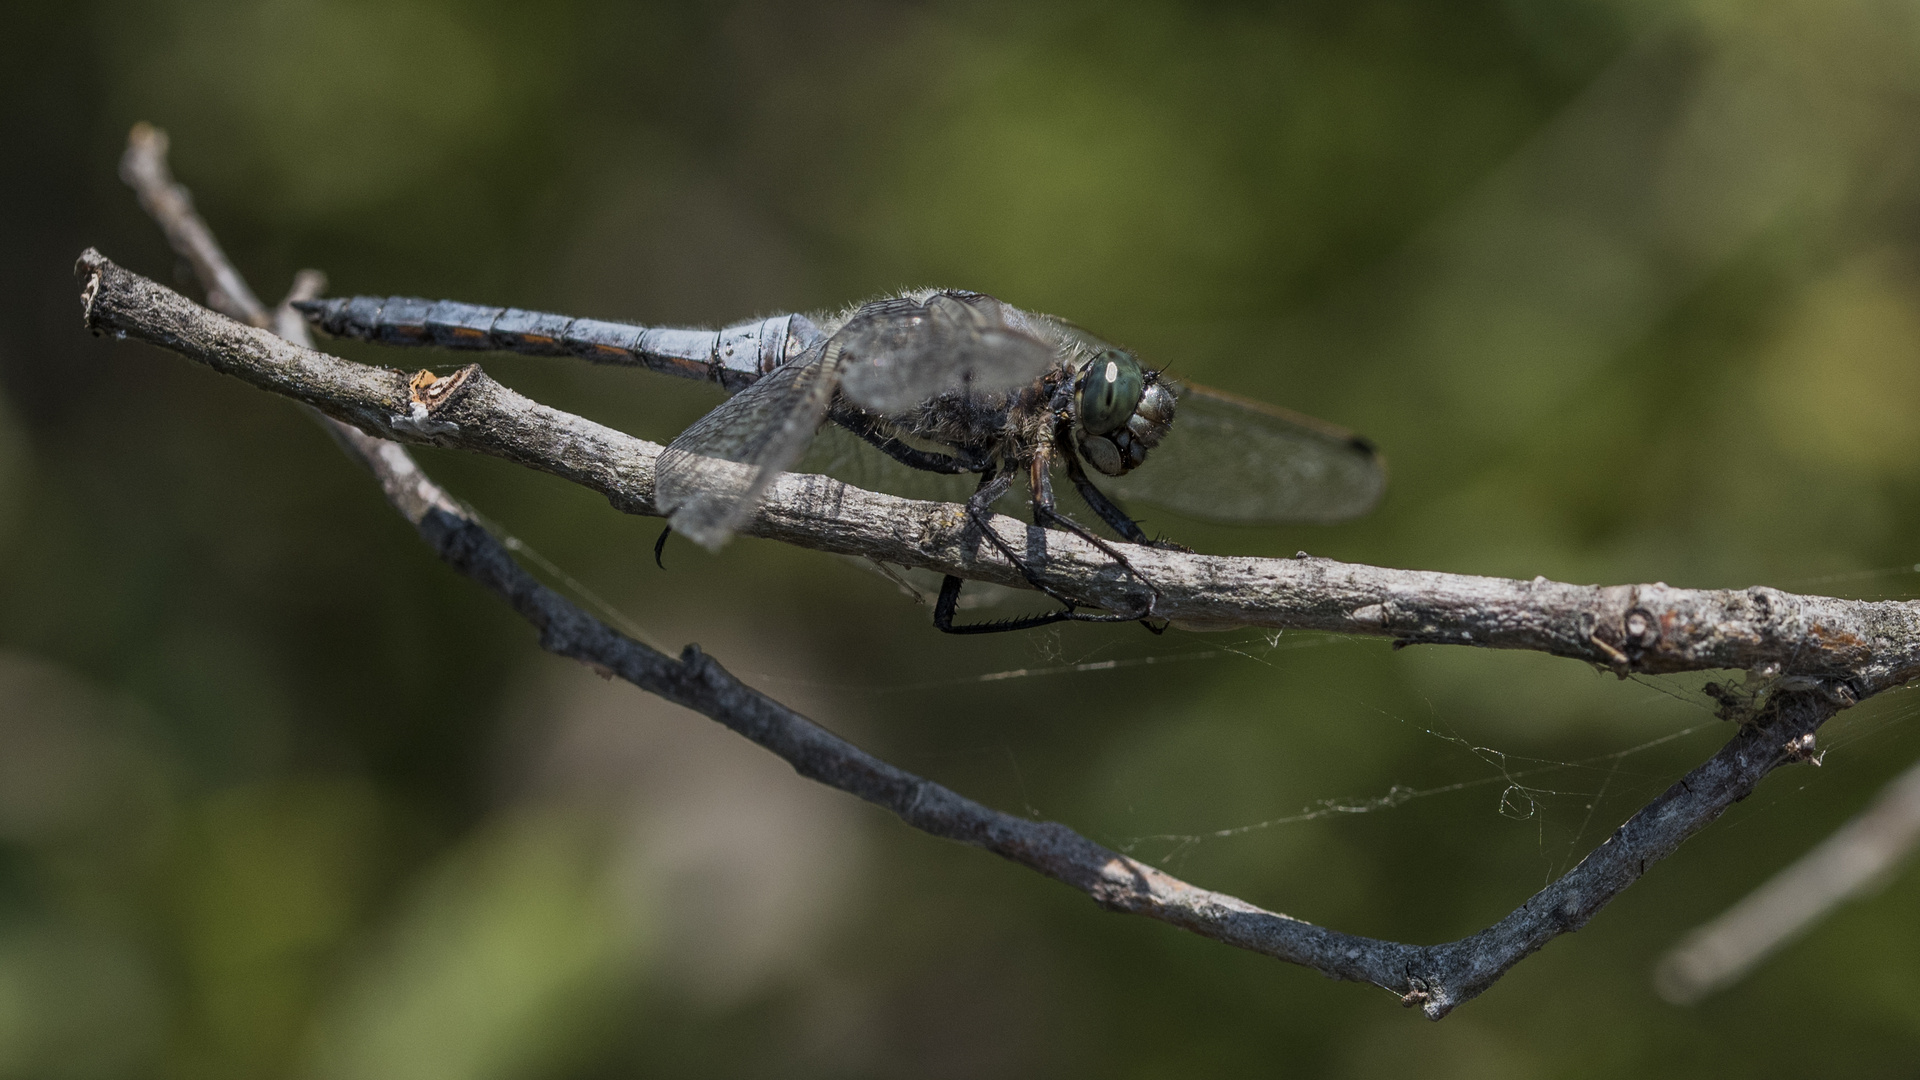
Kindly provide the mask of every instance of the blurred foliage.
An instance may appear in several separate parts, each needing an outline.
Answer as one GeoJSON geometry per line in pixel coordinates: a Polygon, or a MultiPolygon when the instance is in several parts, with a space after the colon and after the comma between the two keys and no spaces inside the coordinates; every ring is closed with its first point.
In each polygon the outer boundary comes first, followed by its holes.
{"type": "MultiPolygon", "coordinates": [[[[0,924],[0,1077],[1243,1076],[1908,1075],[1916,1051],[1919,872],[1846,909],[1727,996],[1683,1012],[1651,996],[1657,954],[1843,821],[1920,750],[1904,692],[1862,705],[1830,726],[1826,767],[1781,773],[1578,935],[1555,943],[1442,1025],[1425,1024],[1384,996],[1095,908],[1074,893],[816,788],[716,726],[543,655],[515,617],[436,563],[322,435],[289,406],[150,350],[83,336],[66,267],[86,244],[162,278],[176,263],[113,170],[128,125],[146,118],[173,133],[175,168],[256,289],[271,298],[302,265],[327,269],[337,290],[452,297],[673,324],[836,304],[907,283],[973,287],[1087,324],[1183,374],[1358,427],[1386,446],[1395,476],[1383,510],[1348,527],[1249,531],[1149,520],[1204,551],[1325,556],[1465,572],[1913,596],[1920,550],[1920,8],[1890,0],[1366,0],[1343,3],[513,3],[454,0],[12,0],[0,180],[0,924]]],[[[1000,807],[1056,818],[1202,883],[1344,930],[1431,942],[1467,934],[1504,914],[1725,738],[1690,679],[1620,682],[1559,660],[1301,636],[1148,634],[1106,626],[956,641],[883,578],[827,556],[746,540],[716,558],[673,544],[664,575],[647,555],[656,527],[548,478],[442,452],[423,456],[443,481],[671,648],[688,641],[875,751],[1000,807]]],[[[714,403],[710,388],[503,357],[488,369],[534,396],[662,441],[714,403]]]]}

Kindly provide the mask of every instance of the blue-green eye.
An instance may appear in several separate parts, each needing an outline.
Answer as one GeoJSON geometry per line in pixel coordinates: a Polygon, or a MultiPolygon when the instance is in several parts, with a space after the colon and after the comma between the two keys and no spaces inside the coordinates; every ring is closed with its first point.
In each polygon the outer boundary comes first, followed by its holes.
{"type": "Polygon", "coordinates": [[[1130,354],[1120,349],[1107,348],[1098,352],[1088,366],[1079,397],[1079,421],[1086,432],[1096,435],[1108,433],[1124,425],[1139,404],[1145,389],[1144,377],[1138,361],[1130,354]]]}

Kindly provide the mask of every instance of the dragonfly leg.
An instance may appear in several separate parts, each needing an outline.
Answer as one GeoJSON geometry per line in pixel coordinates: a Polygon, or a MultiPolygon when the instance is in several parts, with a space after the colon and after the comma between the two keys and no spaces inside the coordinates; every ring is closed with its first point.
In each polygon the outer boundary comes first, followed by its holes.
{"type": "Polygon", "coordinates": [[[934,614],[934,626],[942,632],[953,634],[974,634],[1017,631],[1071,620],[1078,612],[1071,606],[1036,615],[983,623],[958,625],[953,622],[963,581],[959,577],[949,576],[944,579],[934,614]]]}
{"type": "Polygon", "coordinates": [[[889,456],[911,468],[929,472],[954,475],[984,471],[984,463],[962,455],[941,453],[920,449],[882,432],[871,417],[848,408],[835,408],[829,415],[832,420],[889,456]]]}
{"type": "Polygon", "coordinates": [[[1068,452],[1063,457],[1068,476],[1087,505],[1123,538],[1135,544],[1148,545],[1154,543],[1133,519],[1103,494],[1090,480],[1076,453],[1068,452]]]}
{"type": "MultiPolygon", "coordinates": [[[[1063,440],[1070,438],[1070,429],[1062,429],[1055,444],[1069,447],[1062,456],[1070,479],[1086,503],[1112,528],[1130,542],[1162,549],[1191,551],[1182,545],[1150,539],[1131,518],[1092,484],[1071,444],[1063,440]]],[[[1062,523],[1065,527],[1100,547],[1115,558],[1126,570],[1158,595],[1158,590],[1133,568],[1130,561],[1052,506],[1050,482],[1044,482],[1037,490],[1045,492],[1049,499],[1043,515],[1062,523]]],[[[1165,622],[1157,626],[1147,618],[1140,618],[1139,623],[1155,635],[1163,634],[1170,624],[1165,622]]],[[[1043,516],[1042,508],[1036,505],[1036,520],[1043,516]]]]}
{"type": "Polygon", "coordinates": [[[1112,501],[1090,480],[1076,452],[1068,451],[1062,455],[1068,475],[1083,500],[1106,523],[1128,542],[1159,549],[1191,553],[1191,549],[1171,541],[1150,538],[1127,513],[1112,501]]]}
{"type": "Polygon", "coordinates": [[[1144,613],[1097,613],[1081,611],[1078,603],[1055,590],[1031,570],[1025,558],[991,529],[991,505],[1011,488],[1012,474],[998,474],[990,467],[983,471],[981,484],[965,505],[969,519],[980,528],[982,537],[1013,564],[1033,587],[1062,604],[1062,609],[1041,614],[979,624],[958,625],[953,622],[963,581],[954,575],[945,576],[934,614],[934,626],[945,633],[968,634],[1015,631],[1066,621],[1093,622],[1125,622],[1142,620],[1144,613]]]}
{"type": "MultiPolygon", "coordinates": [[[[1033,495],[1032,507],[1036,525],[1054,524],[1093,545],[1113,559],[1127,573],[1158,596],[1158,588],[1134,567],[1126,555],[1111,543],[1057,509],[1052,490],[1049,455],[1044,452],[1036,454],[1031,467],[1030,482],[1033,495]]],[[[1135,535],[1141,538],[1136,543],[1151,543],[1133,522],[1107,503],[1135,535]]],[[[1078,469],[1078,464],[1069,453],[1069,476],[1078,469]]]]}

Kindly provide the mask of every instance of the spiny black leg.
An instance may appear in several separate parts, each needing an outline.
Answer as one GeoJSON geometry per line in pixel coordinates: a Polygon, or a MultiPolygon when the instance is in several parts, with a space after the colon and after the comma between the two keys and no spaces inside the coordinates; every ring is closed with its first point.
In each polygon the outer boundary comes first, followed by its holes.
{"type": "MultiPolygon", "coordinates": [[[[1072,604],[1062,600],[1068,606],[1063,610],[1010,620],[958,626],[954,621],[963,580],[955,575],[946,575],[937,600],[933,619],[936,629],[950,634],[969,634],[1003,632],[1030,628],[1065,620],[1073,611],[1072,604]]],[[[981,472],[981,482],[966,504],[969,519],[981,528],[982,533],[1032,581],[1033,575],[986,526],[991,514],[982,512],[1010,488],[1013,478],[1009,475],[996,476],[996,470],[990,466],[981,472]]],[[[1051,590],[1041,586],[1051,596],[1051,590]]]]}
{"type": "Polygon", "coordinates": [[[836,408],[828,414],[833,421],[899,462],[917,470],[952,475],[984,471],[981,462],[958,455],[943,454],[914,447],[880,431],[871,417],[847,408],[836,408]]]}
{"type": "Polygon", "coordinates": [[[1071,619],[1075,612],[1071,607],[1031,616],[977,624],[955,625],[953,621],[957,608],[957,602],[963,582],[959,577],[946,576],[934,611],[934,626],[942,632],[954,634],[976,634],[1014,631],[1037,627],[1071,619]]]}
{"type": "MultiPolygon", "coordinates": [[[[1043,526],[1052,523],[1090,543],[1113,559],[1125,571],[1158,596],[1158,589],[1133,566],[1127,557],[1110,543],[1058,510],[1052,492],[1049,454],[1043,451],[1035,456],[1031,469],[1032,510],[1036,524],[1043,526]]],[[[1077,465],[1069,452],[1070,470],[1077,465]]],[[[1134,533],[1140,531],[1134,526],[1134,533]]]]}
{"type": "MultiPolygon", "coordinates": [[[[1099,537],[1056,510],[1051,481],[1051,449],[1042,445],[1029,462],[1029,480],[1035,524],[1043,529],[1050,522],[1060,523],[1076,535],[1086,539],[1112,558],[1128,573],[1158,596],[1158,590],[1142,575],[1137,572],[1123,554],[1099,537]]],[[[995,535],[987,533],[1008,557],[1013,560],[1036,586],[1071,607],[1077,606],[1074,601],[1060,595],[1036,580],[1019,557],[995,535]]],[[[1074,615],[1075,621],[1119,622],[1140,619],[1142,615],[1125,616],[1107,615],[1074,615]]],[[[1152,603],[1150,599],[1145,610],[1151,611],[1152,603]]]]}
{"type": "MultiPolygon", "coordinates": [[[[1024,555],[1003,539],[991,527],[991,503],[1011,485],[1011,477],[1005,477],[996,486],[1000,489],[991,497],[983,500],[981,496],[986,492],[985,487],[968,500],[967,509],[970,518],[979,528],[983,537],[1017,568],[1032,587],[1072,608],[1079,606],[1074,600],[1060,593],[1032,570],[1024,555]]],[[[1130,621],[1139,616],[1103,616],[1076,614],[1071,617],[1078,621],[1130,621]]]]}
{"type": "Polygon", "coordinates": [[[663,555],[664,548],[672,532],[672,528],[670,524],[663,529],[654,546],[654,552],[657,566],[664,570],[663,555]]]}
{"type": "Polygon", "coordinates": [[[1105,522],[1127,541],[1144,546],[1191,553],[1191,549],[1179,544],[1149,537],[1132,518],[1094,485],[1075,452],[1070,450],[1063,455],[1067,473],[1083,500],[1105,522]]]}
{"type": "MultiPolygon", "coordinates": [[[[1161,594],[1156,586],[1132,565],[1130,560],[1106,541],[1070,518],[1050,508],[1035,504],[1034,513],[1037,522],[1051,521],[1091,543],[1110,556],[1126,572],[1147,587],[1156,598],[1161,594]]],[[[1169,624],[1164,622],[1157,627],[1145,616],[1152,611],[1151,599],[1144,613],[1130,617],[1130,621],[1137,621],[1155,635],[1163,634],[1169,624]]],[[[1104,619],[1100,621],[1123,621],[1118,619],[1104,619]]]]}
{"type": "MultiPolygon", "coordinates": [[[[1091,482],[1071,442],[1071,428],[1063,426],[1056,434],[1056,445],[1066,448],[1062,456],[1070,479],[1085,502],[1111,527],[1130,542],[1160,549],[1188,552],[1192,550],[1176,543],[1150,539],[1132,518],[1109,499],[1091,482]]],[[[1163,622],[1157,626],[1147,619],[1139,620],[1141,625],[1156,635],[1164,634],[1171,622],[1163,622]]]]}
{"type": "Polygon", "coordinates": [[[1064,621],[1101,622],[1137,621],[1142,616],[1129,614],[1096,614],[1079,611],[1076,603],[1054,589],[1034,573],[1024,558],[990,528],[992,504],[1009,490],[1013,481],[1012,474],[996,475],[993,469],[982,471],[982,482],[965,505],[968,517],[980,530],[982,536],[1014,566],[1033,587],[1064,605],[1062,610],[1008,620],[962,626],[953,623],[963,579],[951,575],[945,576],[934,614],[934,624],[941,632],[960,634],[1003,632],[1026,629],[1064,621]]]}
{"type": "Polygon", "coordinates": [[[1109,499],[1090,481],[1076,453],[1070,451],[1063,455],[1067,473],[1082,498],[1095,513],[1121,536],[1132,543],[1147,545],[1153,543],[1135,521],[1109,499]]]}
{"type": "Polygon", "coordinates": [[[1093,545],[1110,557],[1130,575],[1158,595],[1158,590],[1146,577],[1133,566],[1125,554],[1108,541],[1066,515],[1050,507],[1041,506],[1037,502],[1033,508],[1037,524],[1055,524],[1093,545]]]}

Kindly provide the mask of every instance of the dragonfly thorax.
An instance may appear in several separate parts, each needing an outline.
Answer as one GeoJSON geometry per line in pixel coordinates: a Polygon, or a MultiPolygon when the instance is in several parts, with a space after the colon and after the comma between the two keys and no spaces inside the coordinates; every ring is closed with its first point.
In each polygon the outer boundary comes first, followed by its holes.
{"type": "Polygon", "coordinates": [[[1082,370],[1077,397],[1076,435],[1079,452],[1097,471],[1110,476],[1121,476],[1144,462],[1148,452],[1166,436],[1173,420],[1175,399],[1171,391],[1157,379],[1158,373],[1143,371],[1136,357],[1122,349],[1108,347],[1096,351],[1082,370]]]}

